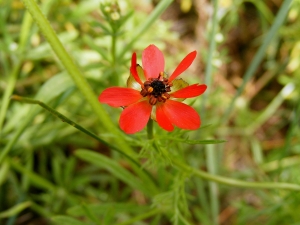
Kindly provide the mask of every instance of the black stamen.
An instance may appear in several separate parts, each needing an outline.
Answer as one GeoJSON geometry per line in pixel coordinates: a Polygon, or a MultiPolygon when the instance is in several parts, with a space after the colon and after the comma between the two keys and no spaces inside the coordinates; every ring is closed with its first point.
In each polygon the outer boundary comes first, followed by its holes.
{"type": "Polygon", "coordinates": [[[170,92],[171,90],[170,86],[172,85],[168,84],[168,79],[164,78],[163,78],[162,74],[159,74],[158,78],[151,78],[147,81],[145,81],[141,91],[140,94],[144,97],[146,97],[148,94],[149,99],[149,103],[152,105],[154,105],[158,102],[165,102],[168,98],[169,100],[170,96],[167,92],[170,92]]]}
{"type": "Polygon", "coordinates": [[[162,81],[156,80],[152,82],[150,86],[153,88],[153,92],[150,94],[153,94],[156,98],[162,94],[166,92],[166,87],[165,85],[162,81]]]}

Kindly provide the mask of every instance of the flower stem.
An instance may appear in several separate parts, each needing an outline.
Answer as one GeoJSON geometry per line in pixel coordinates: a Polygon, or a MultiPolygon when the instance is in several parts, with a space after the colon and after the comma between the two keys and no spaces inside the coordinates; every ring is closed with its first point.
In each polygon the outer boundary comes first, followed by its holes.
{"type": "Polygon", "coordinates": [[[174,165],[180,169],[185,171],[191,173],[191,174],[201,178],[219,183],[224,184],[231,186],[243,188],[247,188],[254,189],[258,188],[265,189],[278,189],[295,190],[299,191],[300,189],[300,185],[296,184],[289,183],[269,182],[251,182],[234,179],[220,176],[211,174],[200,170],[195,169],[187,165],[186,165],[179,160],[173,158],[172,161],[174,165]]]}
{"type": "Polygon", "coordinates": [[[111,59],[112,57],[111,65],[112,69],[113,69],[111,82],[113,83],[111,84],[118,86],[119,84],[118,74],[116,70],[116,54],[116,50],[117,34],[118,30],[112,25],[111,27],[112,31],[111,40],[111,59]]]}
{"type": "Polygon", "coordinates": [[[149,119],[147,126],[147,133],[149,141],[151,139],[153,139],[153,120],[151,119],[149,119]]]}
{"type": "Polygon", "coordinates": [[[116,31],[113,31],[113,33],[111,37],[111,42],[112,40],[111,46],[112,62],[112,66],[115,67],[116,63],[116,31]]]}
{"type": "MultiPolygon", "coordinates": [[[[209,48],[206,65],[205,79],[204,83],[209,87],[210,87],[212,82],[213,62],[213,56],[216,49],[216,42],[215,38],[217,30],[218,19],[217,15],[218,9],[218,0],[213,0],[213,8],[212,27],[209,36],[210,43],[209,44],[209,48]]],[[[203,97],[201,109],[201,115],[204,119],[205,118],[206,112],[205,107],[209,94],[210,89],[208,87],[208,89],[203,95],[203,97]]]]}
{"type": "MultiPolygon", "coordinates": [[[[254,189],[258,188],[265,189],[278,189],[295,190],[299,191],[300,189],[300,185],[296,184],[289,183],[269,182],[251,182],[234,179],[212,174],[199,170],[196,169],[185,164],[179,160],[174,158],[172,158],[172,164],[178,168],[179,170],[184,171],[203,179],[235,187],[246,188],[254,189]]],[[[147,128],[148,140],[153,139],[153,120],[149,119],[147,126],[147,128]]],[[[154,142],[154,146],[157,150],[158,144],[158,143],[154,142]]]]}

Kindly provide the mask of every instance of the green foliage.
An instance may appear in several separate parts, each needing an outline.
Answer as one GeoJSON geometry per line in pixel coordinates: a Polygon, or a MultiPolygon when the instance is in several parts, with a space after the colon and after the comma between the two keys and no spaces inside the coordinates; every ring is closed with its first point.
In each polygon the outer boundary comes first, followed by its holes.
{"type": "MultiPolygon", "coordinates": [[[[300,201],[300,174],[298,166],[300,161],[300,135],[299,120],[300,110],[299,33],[300,1],[213,0],[200,7],[196,1],[182,1],[180,6],[173,0],[163,0],[154,5],[146,2],[89,0],[85,1],[36,1],[31,0],[15,1],[0,1],[0,94],[0,224],[57,224],[62,225],[75,224],[153,224],[214,224],[297,224],[300,219],[297,209],[300,201]],[[196,100],[182,99],[200,112],[202,122],[201,129],[194,131],[175,130],[169,133],[159,128],[155,122],[148,124],[148,129],[134,135],[124,135],[117,126],[121,109],[111,108],[98,102],[97,97],[106,87],[131,85],[134,78],[129,76],[130,58],[133,51],[139,55],[150,43],[160,47],[165,54],[167,74],[171,74],[185,54],[197,48],[198,56],[192,68],[184,73],[184,79],[189,83],[206,83],[209,87],[204,96],[196,100]],[[207,8],[214,8],[212,15],[207,12],[207,8]],[[169,20],[161,19],[171,16],[169,20]]],[[[179,79],[174,81],[174,90],[189,85],[179,79]]]]}

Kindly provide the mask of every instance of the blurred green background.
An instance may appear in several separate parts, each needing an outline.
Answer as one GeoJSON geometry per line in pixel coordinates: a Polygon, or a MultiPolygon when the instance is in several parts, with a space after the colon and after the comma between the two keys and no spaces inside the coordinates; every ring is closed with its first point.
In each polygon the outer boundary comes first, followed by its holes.
{"type": "Polygon", "coordinates": [[[21,0],[0,0],[0,84],[0,224],[10,225],[75,224],[103,224],[166,225],[170,224],[239,225],[245,224],[284,225],[300,225],[300,196],[299,191],[277,189],[254,188],[250,186],[226,185],[195,176],[193,172],[181,168],[171,162],[175,158],[196,169],[230,178],[252,182],[282,182],[300,185],[300,123],[299,119],[300,111],[299,93],[300,87],[300,0],[168,0],[112,1],[90,0],[41,0],[36,1],[65,48],[91,87],[95,98],[106,88],[112,86],[126,86],[132,53],[136,52],[140,64],[142,51],[150,44],[156,44],[165,55],[167,73],[172,73],[180,61],[191,51],[198,50],[198,56],[192,65],[181,77],[189,83],[205,83],[209,88],[203,96],[186,101],[201,114],[202,126],[199,130],[190,132],[177,129],[171,133],[162,130],[155,124],[154,136],[160,147],[158,151],[153,147],[153,140],[147,140],[146,129],[134,135],[118,134],[118,121],[121,110],[102,105],[116,127],[110,129],[98,117],[84,94],[66,70],[61,58],[55,53],[25,7],[21,0]],[[10,100],[12,94],[39,100],[109,143],[109,146],[81,132],[37,105],[10,100]],[[133,151],[140,164],[137,168],[123,155],[113,149],[122,146],[122,141],[133,151]],[[215,140],[226,140],[218,144],[215,140]]]}

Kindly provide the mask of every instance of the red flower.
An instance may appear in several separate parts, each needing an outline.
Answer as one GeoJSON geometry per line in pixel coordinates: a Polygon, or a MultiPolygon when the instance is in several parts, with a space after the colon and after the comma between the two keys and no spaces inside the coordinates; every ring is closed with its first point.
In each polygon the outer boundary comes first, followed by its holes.
{"type": "Polygon", "coordinates": [[[203,84],[201,85],[197,84],[189,85],[181,79],[174,79],[188,68],[194,60],[196,56],[196,51],[191,52],[183,59],[168,79],[165,75],[164,68],[164,57],[161,51],[154,45],[150,45],[143,51],[142,60],[143,70],[136,62],[136,53],[133,53],[131,63],[131,75],[128,79],[127,84],[128,88],[116,87],[111,87],[106,89],[100,94],[99,99],[100,103],[105,103],[113,107],[123,107],[125,108],[121,114],[119,122],[121,129],[128,134],[132,134],[142,130],[146,125],[150,117],[157,121],[158,125],[168,131],[174,130],[174,125],[183,129],[194,130],[199,128],[201,123],[199,114],[192,107],[180,102],[187,98],[191,98],[201,95],[206,90],[207,86],[203,84]]]}

